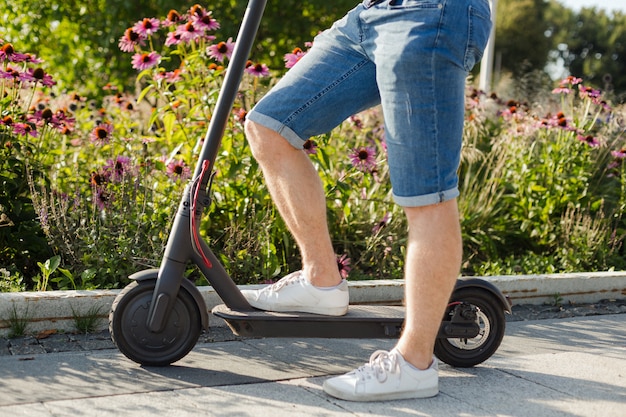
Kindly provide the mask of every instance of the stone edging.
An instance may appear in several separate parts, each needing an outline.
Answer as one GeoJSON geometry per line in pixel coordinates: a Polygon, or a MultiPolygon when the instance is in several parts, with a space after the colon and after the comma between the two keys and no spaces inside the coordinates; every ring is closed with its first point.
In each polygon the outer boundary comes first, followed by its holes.
{"type": "MultiPolygon", "coordinates": [[[[107,318],[110,307],[120,290],[101,290],[99,291],[67,291],[0,293],[0,336],[6,336],[10,329],[9,318],[13,311],[17,312],[18,318],[28,318],[27,333],[37,333],[48,330],[75,332],[74,315],[84,314],[95,309],[99,310],[97,330],[107,329],[107,318]]],[[[496,286],[516,304],[548,304],[557,302],[566,303],[591,303],[606,299],[621,299],[626,297],[626,272],[608,272],[534,275],[480,277],[496,286]]],[[[400,304],[403,298],[404,284],[403,280],[350,281],[350,304],[400,304]]],[[[209,310],[222,302],[211,286],[199,287],[209,310]]],[[[256,286],[245,286],[250,289],[256,286]]]]}

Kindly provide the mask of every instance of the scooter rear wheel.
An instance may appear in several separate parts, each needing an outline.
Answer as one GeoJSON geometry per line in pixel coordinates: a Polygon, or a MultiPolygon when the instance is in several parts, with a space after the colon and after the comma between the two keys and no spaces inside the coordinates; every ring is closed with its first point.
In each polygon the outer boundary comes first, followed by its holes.
{"type": "Polygon", "coordinates": [[[449,320],[456,304],[460,302],[470,304],[476,308],[476,321],[480,328],[479,334],[473,338],[447,338],[437,339],[435,343],[435,355],[442,361],[454,367],[470,367],[480,364],[492,356],[499,347],[505,332],[506,323],[503,309],[499,300],[491,292],[478,288],[463,288],[453,292],[444,320],[449,320]]]}
{"type": "Polygon", "coordinates": [[[179,291],[171,313],[162,331],[158,332],[153,332],[148,329],[147,324],[148,315],[156,280],[132,281],[114,300],[109,317],[109,328],[113,341],[121,352],[130,359],[145,366],[165,366],[177,361],[189,353],[195,345],[202,330],[200,316],[197,305],[191,295],[182,287],[179,291]]]}

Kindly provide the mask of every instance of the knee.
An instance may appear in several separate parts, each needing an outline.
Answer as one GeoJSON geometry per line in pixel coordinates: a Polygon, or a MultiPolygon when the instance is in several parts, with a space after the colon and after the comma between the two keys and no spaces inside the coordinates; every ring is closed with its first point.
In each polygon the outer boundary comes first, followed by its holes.
{"type": "Polygon", "coordinates": [[[294,149],[289,142],[278,133],[262,125],[252,121],[246,120],[244,127],[246,137],[254,158],[261,162],[272,158],[280,154],[285,150],[292,150],[294,149]]]}
{"type": "Polygon", "coordinates": [[[262,136],[260,129],[263,127],[250,120],[246,120],[244,126],[244,130],[246,139],[252,151],[253,155],[257,154],[257,149],[261,148],[262,144],[262,136]]]}

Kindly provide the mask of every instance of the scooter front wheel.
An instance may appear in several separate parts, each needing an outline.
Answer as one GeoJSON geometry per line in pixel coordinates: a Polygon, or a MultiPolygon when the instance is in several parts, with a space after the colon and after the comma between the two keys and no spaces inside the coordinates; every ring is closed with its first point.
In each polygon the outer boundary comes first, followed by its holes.
{"type": "Polygon", "coordinates": [[[172,310],[162,331],[154,332],[149,330],[147,324],[148,316],[156,281],[157,280],[134,281],[122,290],[113,303],[109,318],[109,328],[112,339],[120,351],[128,358],[140,364],[148,366],[165,366],[177,361],[182,358],[192,350],[198,339],[202,329],[200,316],[197,305],[191,295],[183,287],[179,291],[172,310]]]}
{"type": "Polygon", "coordinates": [[[479,327],[479,334],[472,338],[440,338],[435,341],[435,356],[442,361],[452,366],[459,367],[470,367],[480,364],[492,356],[499,347],[504,335],[506,323],[503,309],[499,300],[491,293],[483,289],[470,287],[456,290],[452,295],[444,320],[450,320],[456,306],[461,303],[466,303],[474,309],[477,323],[479,327]]]}

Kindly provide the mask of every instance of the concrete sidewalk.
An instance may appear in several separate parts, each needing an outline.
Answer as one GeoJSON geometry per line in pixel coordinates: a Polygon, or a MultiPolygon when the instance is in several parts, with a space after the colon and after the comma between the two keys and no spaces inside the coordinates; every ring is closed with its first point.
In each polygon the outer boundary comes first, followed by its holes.
{"type": "Polygon", "coordinates": [[[508,323],[506,336],[498,352],[484,364],[470,369],[455,369],[443,364],[440,373],[440,395],[431,399],[373,403],[352,403],[327,397],[320,388],[327,375],[346,372],[363,363],[374,350],[391,348],[394,340],[304,339],[255,339],[198,344],[191,353],[173,366],[161,368],[144,368],[128,360],[116,350],[0,356],[0,416],[54,417],[69,416],[194,416],[351,416],[521,416],[574,416],[623,417],[626,412],[626,314],[508,323]]]}
{"type": "MultiPolygon", "coordinates": [[[[76,330],[74,316],[87,316],[95,314],[99,317],[99,327],[95,330],[105,330],[108,324],[107,318],[112,304],[120,290],[102,290],[100,291],[56,291],[40,292],[0,293],[0,337],[5,336],[10,332],[11,325],[9,319],[13,314],[28,321],[26,332],[30,334],[51,330],[71,332],[76,330]]],[[[560,303],[591,303],[606,299],[626,299],[626,271],[607,272],[479,277],[493,284],[516,304],[553,304],[558,299],[560,303]]],[[[376,304],[399,305],[402,301],[404,293],[404,282],[400,280],[371,280],[367,281],[350,281],[350,304],[376,304]]],[[[209,311],[222,302],[212,287],[204,286],[199,288],[209,311]]]]}

